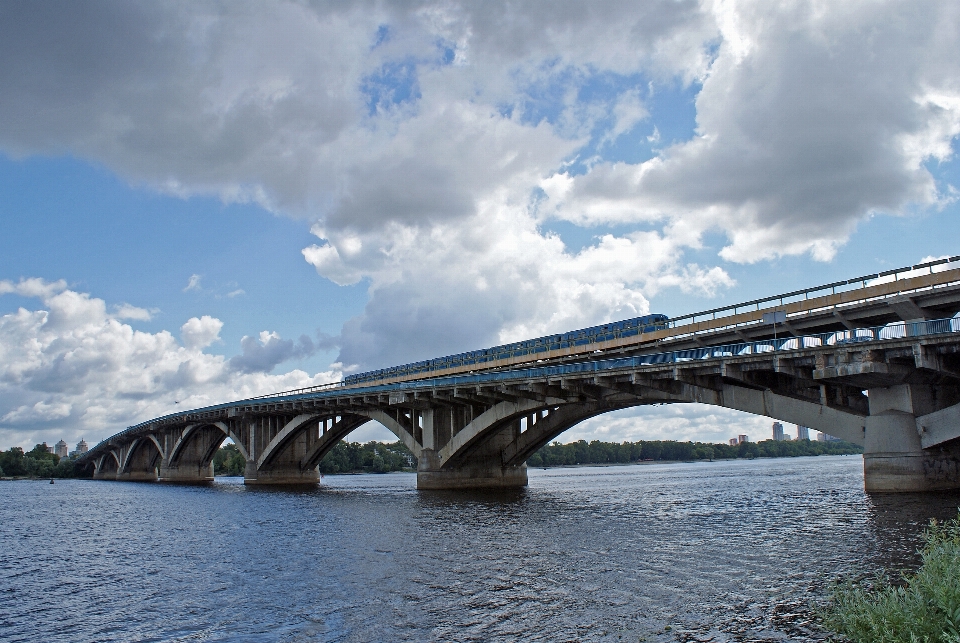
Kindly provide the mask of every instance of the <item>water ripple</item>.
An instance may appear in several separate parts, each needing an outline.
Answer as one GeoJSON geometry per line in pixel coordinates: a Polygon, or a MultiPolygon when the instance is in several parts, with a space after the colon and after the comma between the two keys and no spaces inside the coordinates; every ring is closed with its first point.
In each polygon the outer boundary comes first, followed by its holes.
{"type": "Polygon", "coordinates": [[[867,496],[862,490],[862,461],[856,457],[811,458],[531,471],[528,490],[507,493],[417,492],[413,474],[326,477],[324,487],[311,491],[247,489],[235,478],[204,487],[82,481],[0,483],[0,639],[7,641],[345,641],[825,641],[813,623],[811,609],[836,575],[915,566],[918,532],[931,517],[950,518],[960,504],[958,494],[867,496]]]}

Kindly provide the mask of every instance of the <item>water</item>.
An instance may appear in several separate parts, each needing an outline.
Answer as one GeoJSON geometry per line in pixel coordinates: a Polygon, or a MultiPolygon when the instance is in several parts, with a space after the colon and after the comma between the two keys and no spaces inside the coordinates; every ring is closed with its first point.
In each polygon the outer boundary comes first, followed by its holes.
{"type": "Polygon", "coordinates": [[[915,566],[919,532],[931,517],[946,518],[956,514],[960,495],[868,496],[862,491],[862,460],[858,457],[822,457],[709,463],[532,470],[528,490],[504,494],[417,492],[413,474],[328,476],[318,491],[247,490],[237,478],[204,487],[86,481],[0,482],[0,641],[21,641],[736,641],[825,640],[811,622],[811,609],[836,575],[915,566]]]}

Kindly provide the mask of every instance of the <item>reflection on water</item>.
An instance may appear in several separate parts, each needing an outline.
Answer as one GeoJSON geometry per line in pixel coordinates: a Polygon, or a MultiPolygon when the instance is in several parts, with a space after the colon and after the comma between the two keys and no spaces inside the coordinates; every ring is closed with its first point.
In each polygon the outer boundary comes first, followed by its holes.
{"type": "Polygon", "coordinates": [[[511,493],[417,492],[413,474],[327,476],[321,489],[306,491],[247,489],[235,478],[204,487],[82,481],[0,483],[0,641],[515,641],[709,641],[824,640],[812,624],[810,607],[838,573],[862,573],[914,564],[919,532],[931,517],[949,518],[960,504],[958,494],[868,496],[862,492],[862,462],[857,456],[530,471],[530,488],[511,493]]]}

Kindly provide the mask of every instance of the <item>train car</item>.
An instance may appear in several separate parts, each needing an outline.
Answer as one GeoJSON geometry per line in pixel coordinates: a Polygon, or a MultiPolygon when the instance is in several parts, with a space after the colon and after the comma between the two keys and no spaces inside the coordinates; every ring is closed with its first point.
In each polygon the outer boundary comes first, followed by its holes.
{"type": "Polygon", "coordinates": [[[666,315],[654,314],[640,317],[499,346],[468,352],[346,376],[343,381],[345,385],[352,385],[375,382],[387,379],[404,378],[438,372],[457,367],[493,365],[499,360],[528,355],[532,356],[549,351],[578,346],[586,346],[619,338],[635,336],[667,328],[669,319],[666,315]]]}

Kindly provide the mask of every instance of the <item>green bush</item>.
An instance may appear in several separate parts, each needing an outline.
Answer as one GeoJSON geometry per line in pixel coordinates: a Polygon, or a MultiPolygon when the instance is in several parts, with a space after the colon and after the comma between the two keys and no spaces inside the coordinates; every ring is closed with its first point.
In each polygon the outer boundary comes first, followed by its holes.
{"type": "Polygon", "coordinates": [[[831,603],[824,616],[825,626],[857,643],[960,643],[960,514],[955,518],[939,524],[934,520],[924,534],[924,545],[920,553],[922,564],[916,573],[904,575],[902,584],[893,584],[887,578],[881,577],[871,582],[844,582],[834,590],[831,603]]]}

